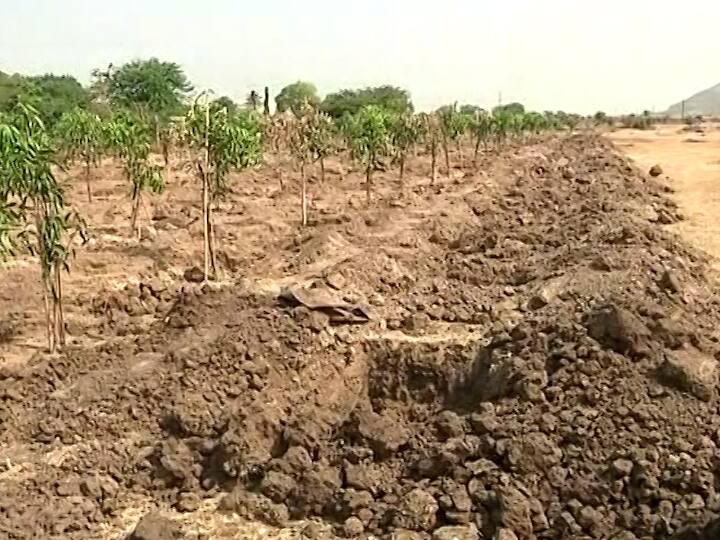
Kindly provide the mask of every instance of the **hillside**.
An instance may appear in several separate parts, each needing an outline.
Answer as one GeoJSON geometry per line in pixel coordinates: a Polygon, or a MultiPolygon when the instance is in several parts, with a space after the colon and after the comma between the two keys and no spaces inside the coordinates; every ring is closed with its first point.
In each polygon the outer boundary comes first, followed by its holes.
{"type": "MultiPolygon", "coordinates": [[[[685,102],[685,113],[692,115],[715,116],[720,115],[720,83],[714,86],[698,93],[689,98],[685,102]]],[[[671,116],[681,116],[682,112],[682,101],[669,107],[667,114],[671,116]]]]}

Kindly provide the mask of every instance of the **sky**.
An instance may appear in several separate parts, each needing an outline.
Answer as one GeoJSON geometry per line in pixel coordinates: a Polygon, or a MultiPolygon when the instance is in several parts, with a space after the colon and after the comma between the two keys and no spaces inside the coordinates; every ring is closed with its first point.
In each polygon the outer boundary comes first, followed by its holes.
{"type": "Polygon", "coordinates": [[[715,0],[605,0],[597,3],[586,0],[363,0],[359,1],[325,0],[0,0],[0,72],[35,74],[49,72],[72,75],[89,84],[91,69],[153,56],[180,64],[196,87],[241,100],[250,90],[269,85],[274,96],[284,85],[299,80],[314,81],[321,95],[343,88],[393,84],[409,89],[417,109],[428,110],[453,101],[491,107],[501,102],[519,101],[536,110],[563,110],[589,114],[601,110],[614,114],[665,109],[670,105],[720,81],[719,1],[715,0]]]}

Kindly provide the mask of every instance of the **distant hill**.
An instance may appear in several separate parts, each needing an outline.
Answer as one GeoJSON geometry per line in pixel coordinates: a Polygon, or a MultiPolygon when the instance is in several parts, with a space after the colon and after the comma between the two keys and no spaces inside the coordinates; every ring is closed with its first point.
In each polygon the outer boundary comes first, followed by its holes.
{"type": "MultiPolygon", "coordinates": [[[[720,116],[720,84],[719,84],[700,92],[685,100],[685,115],[691,115],[714,116],[720,116]]],[[[666,113],[670,116],[681,116],[682,112],[682,102],[670,106],[666,113]]]]}

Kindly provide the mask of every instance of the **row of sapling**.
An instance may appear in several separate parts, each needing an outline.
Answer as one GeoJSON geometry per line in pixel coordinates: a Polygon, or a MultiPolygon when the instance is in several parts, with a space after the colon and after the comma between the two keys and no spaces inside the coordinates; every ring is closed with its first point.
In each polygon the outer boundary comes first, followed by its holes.
{"type": "Polygon", "coordinates": [[[184,135],[186,143],[195,151],[195,170],[202,187],[202,198],[204,251],[204,281],[217,277],[217,268],[215,246],[215,234],[213,216],[213,206],[227,191],[228,174],[233,169],[242,170],[260,162],[262,129],[259,118],[252,114],[233,114],[224,107],[213,107],[205,95],[201,95],[191,106],[186,118],[184,135]]]}
{"type": "Polygon", "coordinates": [[[25,247],[38,258],[40,270],[48,349],[53,353],[65,343],[63,303],[62,271],[67,270],[74,235],[78,233],[84,237],[84,225],[76,213],[67,208],[63,192],[53,172],[56,150],[36,110],[19,103],[11,115],[0,119],[0,255],[19,247],[25,247]]]}

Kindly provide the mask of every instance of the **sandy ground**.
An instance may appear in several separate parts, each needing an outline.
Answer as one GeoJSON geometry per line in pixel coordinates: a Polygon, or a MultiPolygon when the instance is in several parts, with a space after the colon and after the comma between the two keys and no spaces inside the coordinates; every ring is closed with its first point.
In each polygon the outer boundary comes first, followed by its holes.
{"type": "Polygon", "coordinates": [[[661,176],[676,192],[671,196],[680,206],[687,220],[671,227],[693,244],[716,258],[715,269],[720,271],[720,126],[707,124],[702,127],[702,132],[687,131],[681,125],[662,125],[651,131],[629,130],[619,130],[608,134],[611,140],[644,171],[656,164],[660,165],[665,173],[661,176]]]}

